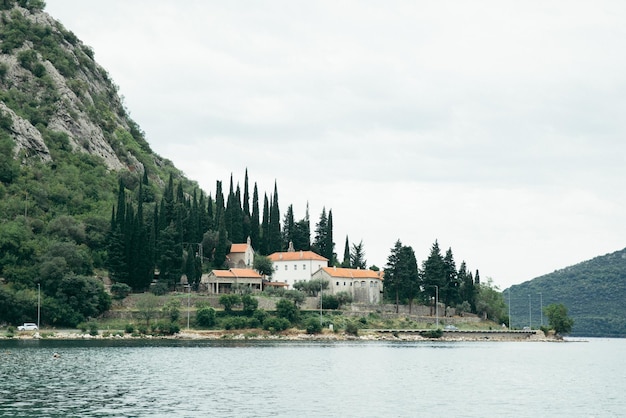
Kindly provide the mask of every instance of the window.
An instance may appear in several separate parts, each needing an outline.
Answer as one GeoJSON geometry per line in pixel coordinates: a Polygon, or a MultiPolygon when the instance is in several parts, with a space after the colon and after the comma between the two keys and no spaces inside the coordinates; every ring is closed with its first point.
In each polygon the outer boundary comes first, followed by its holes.
{"type": "Polygon", "coordinates": [[[285,271],[289,270],[288,269],[288,265],[283,266],[285,267],[285,271]]]}
{"type": "Polygon", "coordinates": [[[346,282],[344,281],[343,285],[346,286],[346,282]]]}
{"type": "Polygon", "coordinates": [[[370,281],[370,288],[374,287],[374,282],[372,281],[370,281]]]}
{"type": "Polygon", "coordinates": [[[361,281],[361,287],[364,287],[362,288],[366,287],[366,282],[365,281],[361,281]]]}
{"type": "Polygon", "coordinates": [[[294,264],[294,270],[297,270],[297,264],[294,264]]]}
{"type": "Polygon", "coordinates": [[[303,264],[303,270],[306,270],[306,264],[303,264]]]}

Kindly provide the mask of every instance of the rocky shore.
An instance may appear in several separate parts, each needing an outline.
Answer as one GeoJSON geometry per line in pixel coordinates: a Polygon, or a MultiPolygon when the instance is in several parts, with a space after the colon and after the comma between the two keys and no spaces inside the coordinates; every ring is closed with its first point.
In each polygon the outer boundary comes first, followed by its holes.
{"type": "Polygon", "coordinates": [[[352,335],[341,332],[334,332],[327,330],[317,334],[308,334],[300,330],[293,329],[284,332],[272,333],[261,330],[238,330],[237,332],[221,330],[185,330],[173,335],[163,336],[129,334],[127,333],[102,331],[95,335],[75,330],[64,330],[45,332],[20,332],[11,336],[0,336],[0,339],[24,340],[31,339],[62,340],[131,340],[154,339],[191,340],[233,340],[310,341],[451,341],[530,341],[534,342],[563,340],[552,335],[546,337],[543,332],[539,330],[530,332],[508,332],[504,331],[494,332],[489,330],[481,331],[466,331],[444,332],[440,338],[431,338],[425,337],[416,330],[360,330],[358,335],[352,335]]]}

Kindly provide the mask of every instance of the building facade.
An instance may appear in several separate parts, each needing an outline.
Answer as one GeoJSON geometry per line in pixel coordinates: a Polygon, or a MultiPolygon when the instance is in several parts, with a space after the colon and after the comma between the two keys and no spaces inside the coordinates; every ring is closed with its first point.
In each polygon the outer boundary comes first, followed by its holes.
{"type": "Polygon", "coordinates": [[[253,268],[254,258],[255,252],[251,245],[251,240],[249,236],[246,243],[240,244],[232,244],[229,252],[226,257],[226,262],[230,268],[253,268]]]}
{"type": "Polygon", "coordinates": [[[285,282],[291,289],[295,283],[301,281],[307,281],[311,280],[313,274],[319,269],[328,265],[328,259],[312,251],[294,251],[292,245],[290,245],[290,250],[286,252],[276,252],[268,256],[273,264],[274,272],[272,275],[272,281],[285,282]]]}
{"type": "Polygon", "coordinates": [[[355,269],[331,267],[322,267],[312,275],[312,279],[321,279],[329,282],[328,292],[334,295],[340,292],[348,292],[352,297],[354,302],[362,303],[377,304],[381,302],[383,290],[383,272],[364,269],[355,269]]]}
{"type": "Polygon", "coordinates": [[[201,287],[210,293],[215,294],[231,293],[235,290],[242,287],[246,287],[253,291],[262,291],[263,283],[263,276],[254,270],[250,269],[231,268],[227,270],[214,270],[207,274],[203,274],[200,283],[201,287]]]}

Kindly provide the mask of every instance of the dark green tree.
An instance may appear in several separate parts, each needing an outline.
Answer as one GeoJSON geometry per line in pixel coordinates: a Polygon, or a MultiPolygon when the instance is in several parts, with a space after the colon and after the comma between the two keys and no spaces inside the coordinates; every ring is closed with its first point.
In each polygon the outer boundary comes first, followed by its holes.
{"type": "Polygon", "coordinates": [[[550,304],[544,308],[544,312],[547,317],[550,328],[554,330],[556,334],[561,336],[570,333],[574,324],[574,320],[568,316],[568,310],[564,304],[550,304]]]}
{"type": "Polygon", "coordinates": [[[274,193],[272,197],[272,203],[270,207],[269,232],[269,249],[268,247],[269,254],[283,250],[282,249],[282,238],[281,234],[280,213],[278,200],[278,196],[277,185],[275,181],[274,188],[274,193]]]}
{"type": "Polygon", "coordinates": [[[272,276],[274,272],[273,264],[269,257],[260,255],[255,255],[253,262],[253,268],[260,274],[266,276],[272,276]]]}
{"type": "Polygon", "coordinates": [[[451,248],[449,248],[443,260],[444,266],[444,278],[445,282],[443,288],[440,293],[440,297],[446,306],[455,306],[461,302],[460,297],[460,283],[457,274],[456,266],[451,248]]]}
{"type": "Polygon", "coordinates": [[[427,259],[422,262],[422,282],[424,290],[424,295],[430,300],[435,299],[437,291],[441,292],[444,288],[445,284],[445,279],[446,269],[443,257],[440,251],[437,240],[431,247],[430,253],[427,259]]]}
{"type": "Polygon", "coordinates": [[[296,323],[299,317],[299,312],[298,308],[295,303],[287,299],[280,299],[276,305],[276,313],[279,318],[284,318],[288,320],[292,324],[296,323]]]}
{"type": "Polygon", "coordinates": [[[350,248],[348,236],[347,234],[344,247],[344,251],[343,260],[341,264],[341,267],[345,268],[349,268],[351,267],[350,254],[350,248]]]}
{"type": "Polygon", "coordinates": [[[251,244],[253,248],[257,251],[261,251],[261,240],[260,219],[259,202],[258,191],[256,183],[254,185],[253,192],[251,222],[250,230],[251,244]]]}
{"type": "Polygon", "coordinates": [[[366,263],[365,254],[362,241],[360,241],[359,244],[353,244],[350,253],[350,264],[352,268],[362,269],[366,269],[366,263]]]}
{"type": "Polygon", "coordinates": [[[310,234],[310,230],[309,211],[307,203],[306,213],[305,217],[294,224],[294,230],[292,236],[293,245],[295,250],[307,251],[311,249],[310,234]]]}

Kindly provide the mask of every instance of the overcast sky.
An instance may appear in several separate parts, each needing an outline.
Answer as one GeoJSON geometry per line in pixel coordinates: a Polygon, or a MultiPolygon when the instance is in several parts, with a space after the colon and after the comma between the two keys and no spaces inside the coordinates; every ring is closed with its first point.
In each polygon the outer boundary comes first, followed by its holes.
{"type": "Polygon", "coordinates": [[[46,0],[46,10],[94,50],[96,59],[117,84],[133,119],[142,127],[153,150],[177,166],[214,196],[216,179],[228,186],[230,175],[243,187],[245,168],[261,192],[271,193],[276,179],[282,216],[293,203],[296,220],[303,218],[308,201],[313,230],[323,207],[332,210],[337,255],[342,258],[346,234],[352,243],[363,242],[368,264],[383,267],[396,240],[414,248],[420,266],[436,239],[443,251],[451,246],[457,265],[463,260],[485,280],[490,276],[501,289],[626,246],[626,156],[626,1],[234,1],[114,0],[104,1],[46,0]]]}

